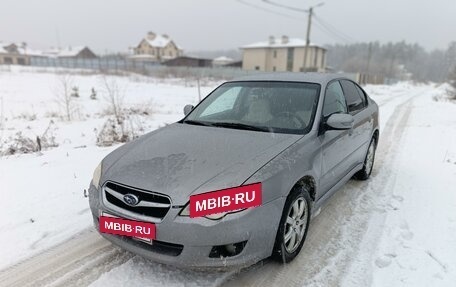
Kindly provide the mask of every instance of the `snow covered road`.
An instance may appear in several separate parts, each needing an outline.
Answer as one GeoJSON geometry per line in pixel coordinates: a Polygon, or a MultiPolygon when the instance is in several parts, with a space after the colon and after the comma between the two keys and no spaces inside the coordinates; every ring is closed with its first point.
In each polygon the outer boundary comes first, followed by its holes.
{"type": "MultiPolygon", "coordinates": [[[[287,265],[282,265],[272,261],[266,260],[261,269],[252,268],[240,274],[226,285],[231,286],[277,286],[286,282],[285,286],[340,286],[352,263],[358,260],[364,262],[359,266],[364,269],[356,280],[356,286],[370,286],[370,279],[363,276],[373,273],[370,267],[374,249],[367,252],[360,253],[360,248],[366,240],[378,238],[381,229],[372,226],[378,210],[383,210],[377,206],[379,198],[388,197],[388,182],[393,170],[389,163],[397,151],[397,145],[404,130],[411,110],[412,102],[417,97],[423,95],[423,91],[417,91],[417,93],[404,95],[398,99],[383,102],[379,101],[380,110],[382,114],[382,106],[389,109],[393,108],[392,114],[382,125],[380,140],[376,156],[376,164],[371,179],[366,182],[353,180],[346,184],[343,189],[336,193],[311,224],[307,239],[300,254],[294,261],[287,265]]],[[[349,274],[350,279],[353,279],[353,274],[349,274]]],[[[368,248],[373,248],[370,243],[368,248]]]]}
{"type": "Polygon", "coordinates": [[[299,256],[291,264],[283,265],[267,260],[238,272],[205,272],[185,271],[152,262],[115,248],[90,228],[79,233],[64,242],[0,271],[0,286],[82,286],[91,284],[95,286],[338,286],[452,286],[456,279],[456,162],[456,104],[434,101],[433,97],[443,92],[432,85],[414,86],[403,84],[394,86],[370,86],[367,90],[380,105],[381,127],[381,136],[372,178],[368,182],[351,181],[330,200],[312,221],[306,242],[299,256]]]}

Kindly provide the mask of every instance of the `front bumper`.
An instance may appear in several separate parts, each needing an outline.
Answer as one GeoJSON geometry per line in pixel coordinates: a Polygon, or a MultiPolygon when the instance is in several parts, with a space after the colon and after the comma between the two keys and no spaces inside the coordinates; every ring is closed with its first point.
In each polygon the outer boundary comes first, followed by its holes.
{"type": "MultiPolygon", "coordinates": [[[[161,222],[156,224],[157,244],[151,245],[125,237],[101,233],[103,237],[124,249],[157,262],[188,268],[227,267],[241,267],[253,264],[271,255],[273,248],[278,225],[286,198],[281,197],[256,208],[248,209],[241,212],[227,215],[223,219],[215,221],[204,218],[194,218],[177,216],[182,208],[171,208],[161,222]],[[209,257],[211,250],[215,246],[244,242],[246,243],[241,253],[230,257],[214,258],[209,257]]],[[[94,220],[95,228],[99,229],[98,218],[101,210],[123,218],[134,219],[118,212],[114,212],[108,209],[102,204],[98,190],[91,184],[89,191],[89,201],[94,220]]]]}

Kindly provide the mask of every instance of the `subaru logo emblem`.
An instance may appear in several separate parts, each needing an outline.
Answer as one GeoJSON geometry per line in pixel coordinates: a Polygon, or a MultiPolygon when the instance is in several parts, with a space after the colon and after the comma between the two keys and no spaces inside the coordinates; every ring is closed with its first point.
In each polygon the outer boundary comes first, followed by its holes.
{"type": "Polygon", "coordinates": [[[123,200],[127,205],[132,206],[134,206],[138,204],[139,203],[139,199],[136,195],[130,194],[126,194],[123,196],[123,200]]]}

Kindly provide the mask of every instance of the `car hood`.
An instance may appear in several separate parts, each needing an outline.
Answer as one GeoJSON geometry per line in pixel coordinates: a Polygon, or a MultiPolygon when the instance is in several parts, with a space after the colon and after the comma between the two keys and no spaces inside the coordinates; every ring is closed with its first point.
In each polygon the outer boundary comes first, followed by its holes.
{"type": "Polygon", "coordinates": [[[260,168],[278,154],[299,139],[303,135],[283,134],[191,125],[175,123],[146,135],[135,141],[121,147],[118,151],[108,155],[104,161],[103,181],[109,180],[135,187],[165,194],[170,196],[174,205],[186,204],[191,194],[216,190],[240,185],[260,168]]]}

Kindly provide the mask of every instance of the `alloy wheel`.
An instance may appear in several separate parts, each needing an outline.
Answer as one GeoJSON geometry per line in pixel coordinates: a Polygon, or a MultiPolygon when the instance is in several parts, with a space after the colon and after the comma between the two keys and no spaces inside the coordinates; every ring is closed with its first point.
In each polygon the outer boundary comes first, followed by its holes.
{"type": "Polygon", "coordinates": [[[305,233],[307,225],[308,209],[307,203],[305,199],[299,196],[293,203],[290,208],[286,219],[285,226],[284,238],[283,243],[284,241],[285,248],[288,253],[293,253],[300,245],[305,233]]]}
{"type": "Polygon", "coordinates": [[[370,174],[373,167],[374,160],[375,154],[375,146],[374,142],[372,142],[369,147],[366,159],[365,165],[366,173],[369,174],[370,174]]]}

